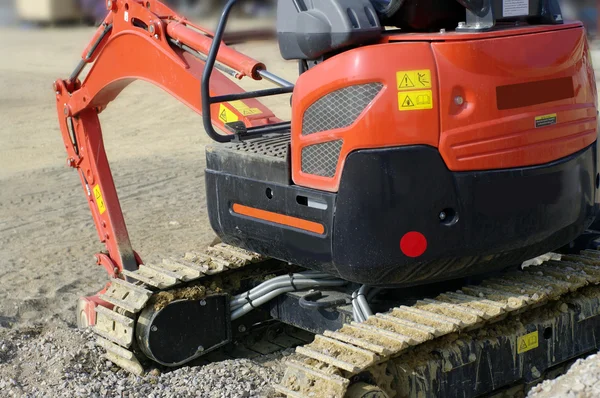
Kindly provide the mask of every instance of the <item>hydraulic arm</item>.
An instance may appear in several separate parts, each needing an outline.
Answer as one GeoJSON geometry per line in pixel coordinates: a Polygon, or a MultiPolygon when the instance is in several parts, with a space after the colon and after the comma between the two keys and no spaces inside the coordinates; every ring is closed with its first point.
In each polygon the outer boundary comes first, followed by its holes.
{"type": "MultiPolygon", "coordinates": [[[[84,52],[81,61],[69,79],[55,81],[56,102],[61,130],[68,156],[67,164],[79,170],[100,239],[107,246],[108,256],[98,254],[98,261],[112,274],[123,269],[135,270],[140,262],[131,246],[103,144],[101,127],[98,116],[121,91],[135,80],[145,80],[160,87],[200,114],[205,113],[205,126],[209,136],[218,141],[229,141],[233,136],[217,134],[212,124],[227,132],[226,123],[240,121],[251,130],[268,131],[270,126],[281,124],[274,114],[253,97],[262,96],[263,92],[246,92],[225,75],[238,79],[248,77],[259,81],[265,77],[283,87],[266,90],[266,95],[288,92],[293,88],[291,84],[267,72],[263,64],[230,48],[219,40],[213,40],[213,33],[186,20],[158,1],[107,0],[109,13],[84,52]],[[88,63],[91,67],[83,81],[78,78],[88,63]],[[215,61],[219,63],[210,79],[215,61]]],[[[217,34],[223,37],[224,25],[217,34]]]]}
{"type": "MultiPolygon", "coordinates": [[[[59,123],[67,154],[67,164],[78,170],[100,240],[106,245],[107,253],[96,254],[97,263],[105,268],[112,278],[124,270],[135,271],[142,262],[132,247],[104,147],[100,122],[98,116],[119,93],[135,80],[144,80],[161,88],[203,116],[206,133],[215,141],[226,142],[235,137],[226,125],[233,122],[244,125],[243,134],[259,134],[287,126],[254,97],[292,92],[293,85],[267,71],[265,65],[228,47],[223,40],[227,17],[235,1],[231,1],[224,13],[216,33],[191,23],[160,2],[153,0],[106,0],[108,15],[84,51],[80,62],[67,80],[57,80],[54,85],[59,123]],[[257,80],[268,79],[280,87],[247,93],[233,81],[245,77],[257,80]],[[87,65],[90,69],[85,78],[79,79],[87,65]],[[212,124],[227,134],[218,134],[212,124]]],[[[89,322],[95,320],[94,303],[86,309],[89,322]]]]}

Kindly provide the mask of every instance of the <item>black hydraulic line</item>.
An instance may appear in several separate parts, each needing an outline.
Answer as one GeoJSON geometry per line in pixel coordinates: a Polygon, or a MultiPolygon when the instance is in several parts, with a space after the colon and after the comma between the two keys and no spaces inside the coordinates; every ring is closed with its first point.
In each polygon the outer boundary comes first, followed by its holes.
{"type": "Polygon", "coordinates": [[[293,3],[297,11],[300,12],[307,11],[308,9],[305,3],[304,4],[304,0],[292,0],[293,3]]]}
{"type": "Polygon", "coordinates": [[[282,122],[262,126],[252,127],[248,128],[245,135],[260,134],[265,134],[272,133],[289,131],[291,128],[291,122],[282,122]]]}
{"type": "Polygon", "coordinates": [[[231,94],[213,97],[210,98],[212,103],[216,103],[225,102],[244,99],[264,97],[274,95],[285,94],[293,92],[294,86],[290,87],[280,87],[268,89],[247,92],[235,94],[231,94]]]}
{"type": "Polygon", "coordinates": [[[104,30],[100,36],[99,36],[94,44],[84,59],[81,60],[69,78],[70,81],[75,81],[83,70],[87,62],[92,56],[101,42],[111,29],[112,30],[113,24],[107,24],[109,25],[104,24],[105,26],[104,30]]]}
{"type": "Polygon", "coordinates": [[[222,39],[229,15],[237,0],[229,0],[226,4],[221,15],[206,62],[202,78],[201,87],[203,124],[207,134],[215,141],[224,143],[230,141],[235,137],[234,135],[226,136],[220,134],[216,132],[212,124],[211,107],[212,103],[210,93],[210,80],[222,39]]]}

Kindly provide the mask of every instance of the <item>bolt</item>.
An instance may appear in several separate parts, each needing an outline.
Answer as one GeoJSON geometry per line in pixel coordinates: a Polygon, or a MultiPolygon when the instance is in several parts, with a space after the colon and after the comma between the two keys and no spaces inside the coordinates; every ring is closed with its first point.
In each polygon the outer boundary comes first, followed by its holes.
{"type": "Polygon", "coordinates": [[[454,99],[455,104],[459,106],[463,105],[464,103],[464,98],[461,96],[456,96],[454,99]]]}
{"type": "Polygon", "coordinates": [[[113,8],[113,4],[111,0],[108,0],[106,4],[107,4],[107,8],[110,12],[113,8]]]}
{"type": "Polygon", "coordinates": [[[205,300],[200,300],[199,304],[202,306],[205,306],[207,304],[205,300]]]}
{"type": "Polygon", "coordinates": [[[153,34],[155,33],[155,29],[154,25],[151,24],[149,27],[149,31],[152,35],[153,34]]]}
{"type": "Polygon", "coordinates": [[[458,25],[459,28],[464,28],[466,24],[464,23],[466,22],[459,22],[458,25]]]}
{"type": "Polygon", "coordinates": [[[439,218],[442,222],[443,221],[447,218],[447,214],[443,211],[439,213],[439,218]]]}
{"type": "Polygon", "coordinates": [[[156,332],[158,330],[157,326],[153,325],[151,328],[152,333],[153,332],[156,332]]]}
{"type": "Polygon", "coordinates": [[[158,34],[155,34],[154,37],[155,39],[159,39],[159,38],[158,34]]]}
{"type": "Polygon", "coordinates": [[[69,108],[67,104],[65,104],[64,107],[64,114],[66,117],[69,113],[69,108]]]}
{"type": "Polygon", "coordinates": [[[199,346],[197,349],[197,352],[203,352],[205,350],[203,346],[199,346]]]}
{"type": "Polygon", "coordinates": [[[541,375],[541,374],[538,369],[535,366],[531,368],[531,372],[532,374],[535,378],[539,378],[541,375]]]}
{"type": "Polygon", "coordinates": [[[446,33],[446,29],[442,28],[443,29],[440,29],[439,33],[441,34],[445,34],[446,33]]]}
{"type": "Polygon", "coordinates": [[[238,328],[238,331],[241,333],[245,332],[247,330],[245,326],[244,325],[240,325],[238,328]]]}

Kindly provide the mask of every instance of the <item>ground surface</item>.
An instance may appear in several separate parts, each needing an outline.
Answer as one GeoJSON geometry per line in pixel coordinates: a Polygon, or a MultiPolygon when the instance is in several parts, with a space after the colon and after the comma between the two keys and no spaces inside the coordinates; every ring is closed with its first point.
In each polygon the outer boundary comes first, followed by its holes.
{"type": "MultiPolygon", "coordinates": [[[[268,358],[223,362],[140,379],[118,372],[99,357],[89,334],[75,329],[74,308],[78,297],[96,292],[107,278],[104,271],[94,264],[92,255],[101,250],[77,174],[65,165],[65,154],[58,129],[51,86],[54,79],[68,76],[92,33],[92,29],[33,29],[1,28],[0,33],[0,140],[0,388],[3,396],[188,396],[217,397],[264,396],[271,392],[266,386],[279,375],[281,367],[268,358]]],[[[204,187],[204,145],[208,142],[197,115],[158,89],[144,83],[133,83],[101,116],[106,146],[134,247],[149,261],[203,247],[213,239],[206,215],[204,187]]],[[[594,357],[564,379],[538,387],[540,396],[596,396],[599,360],[594,357]]],[[[270,42],[243,47],[246,51],[269,64],[271,70],[293,81],[296,66],[279,61],[276,47],[270,42]]],[[[265,101],[281,118],[289,117],[285,99],[265,101]]]]}

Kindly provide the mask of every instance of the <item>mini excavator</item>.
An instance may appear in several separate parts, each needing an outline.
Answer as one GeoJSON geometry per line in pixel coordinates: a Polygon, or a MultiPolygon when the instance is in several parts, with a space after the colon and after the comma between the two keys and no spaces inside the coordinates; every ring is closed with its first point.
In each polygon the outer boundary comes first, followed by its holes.
{"type": "Polygon", "coordinates": [[[78,171],[98,234],[107,250],[95,256],[110,278],[100,293],[79,300],[77,315],[79,326],[92,326],[109,360],[138,375],[152,367],[176,367],[224,349],[265,323],[276,322],[316,334],[308,344],[298,346],[275,390],[290,397],[437,397],[474,397],[533,383],[576,358],[596,350],[600,340],[600,252],[596,251],[599,233],[595,221],[598,209],[597,92],[589,46],[582,23],[564,21],[557,0],[282,0],[278,2],[276,34],[282,58],[299,62],[299,76],[295,85],[267,70],[264,64],[231,48],[224,30],[236,0],[227,1],[215,32],[194,24],[157,0],[106,0],[107,15],[69,79],[55,81],[56,104],[69,165],[78,171]],[[204,130],[215,143],[206,147],[206,192],[210,223],[221,241],[205,249],[147,264],[131,245],[106,155],[98,115],[132,82],[138,79],[153,83],[202,115],[204,130]],[[291,95],[291,121],[280,120],[258,100],[269,95],[291,95]],[[261,80],[272,86],[245,92],[235,81],[243,78],[261,80]]]}

